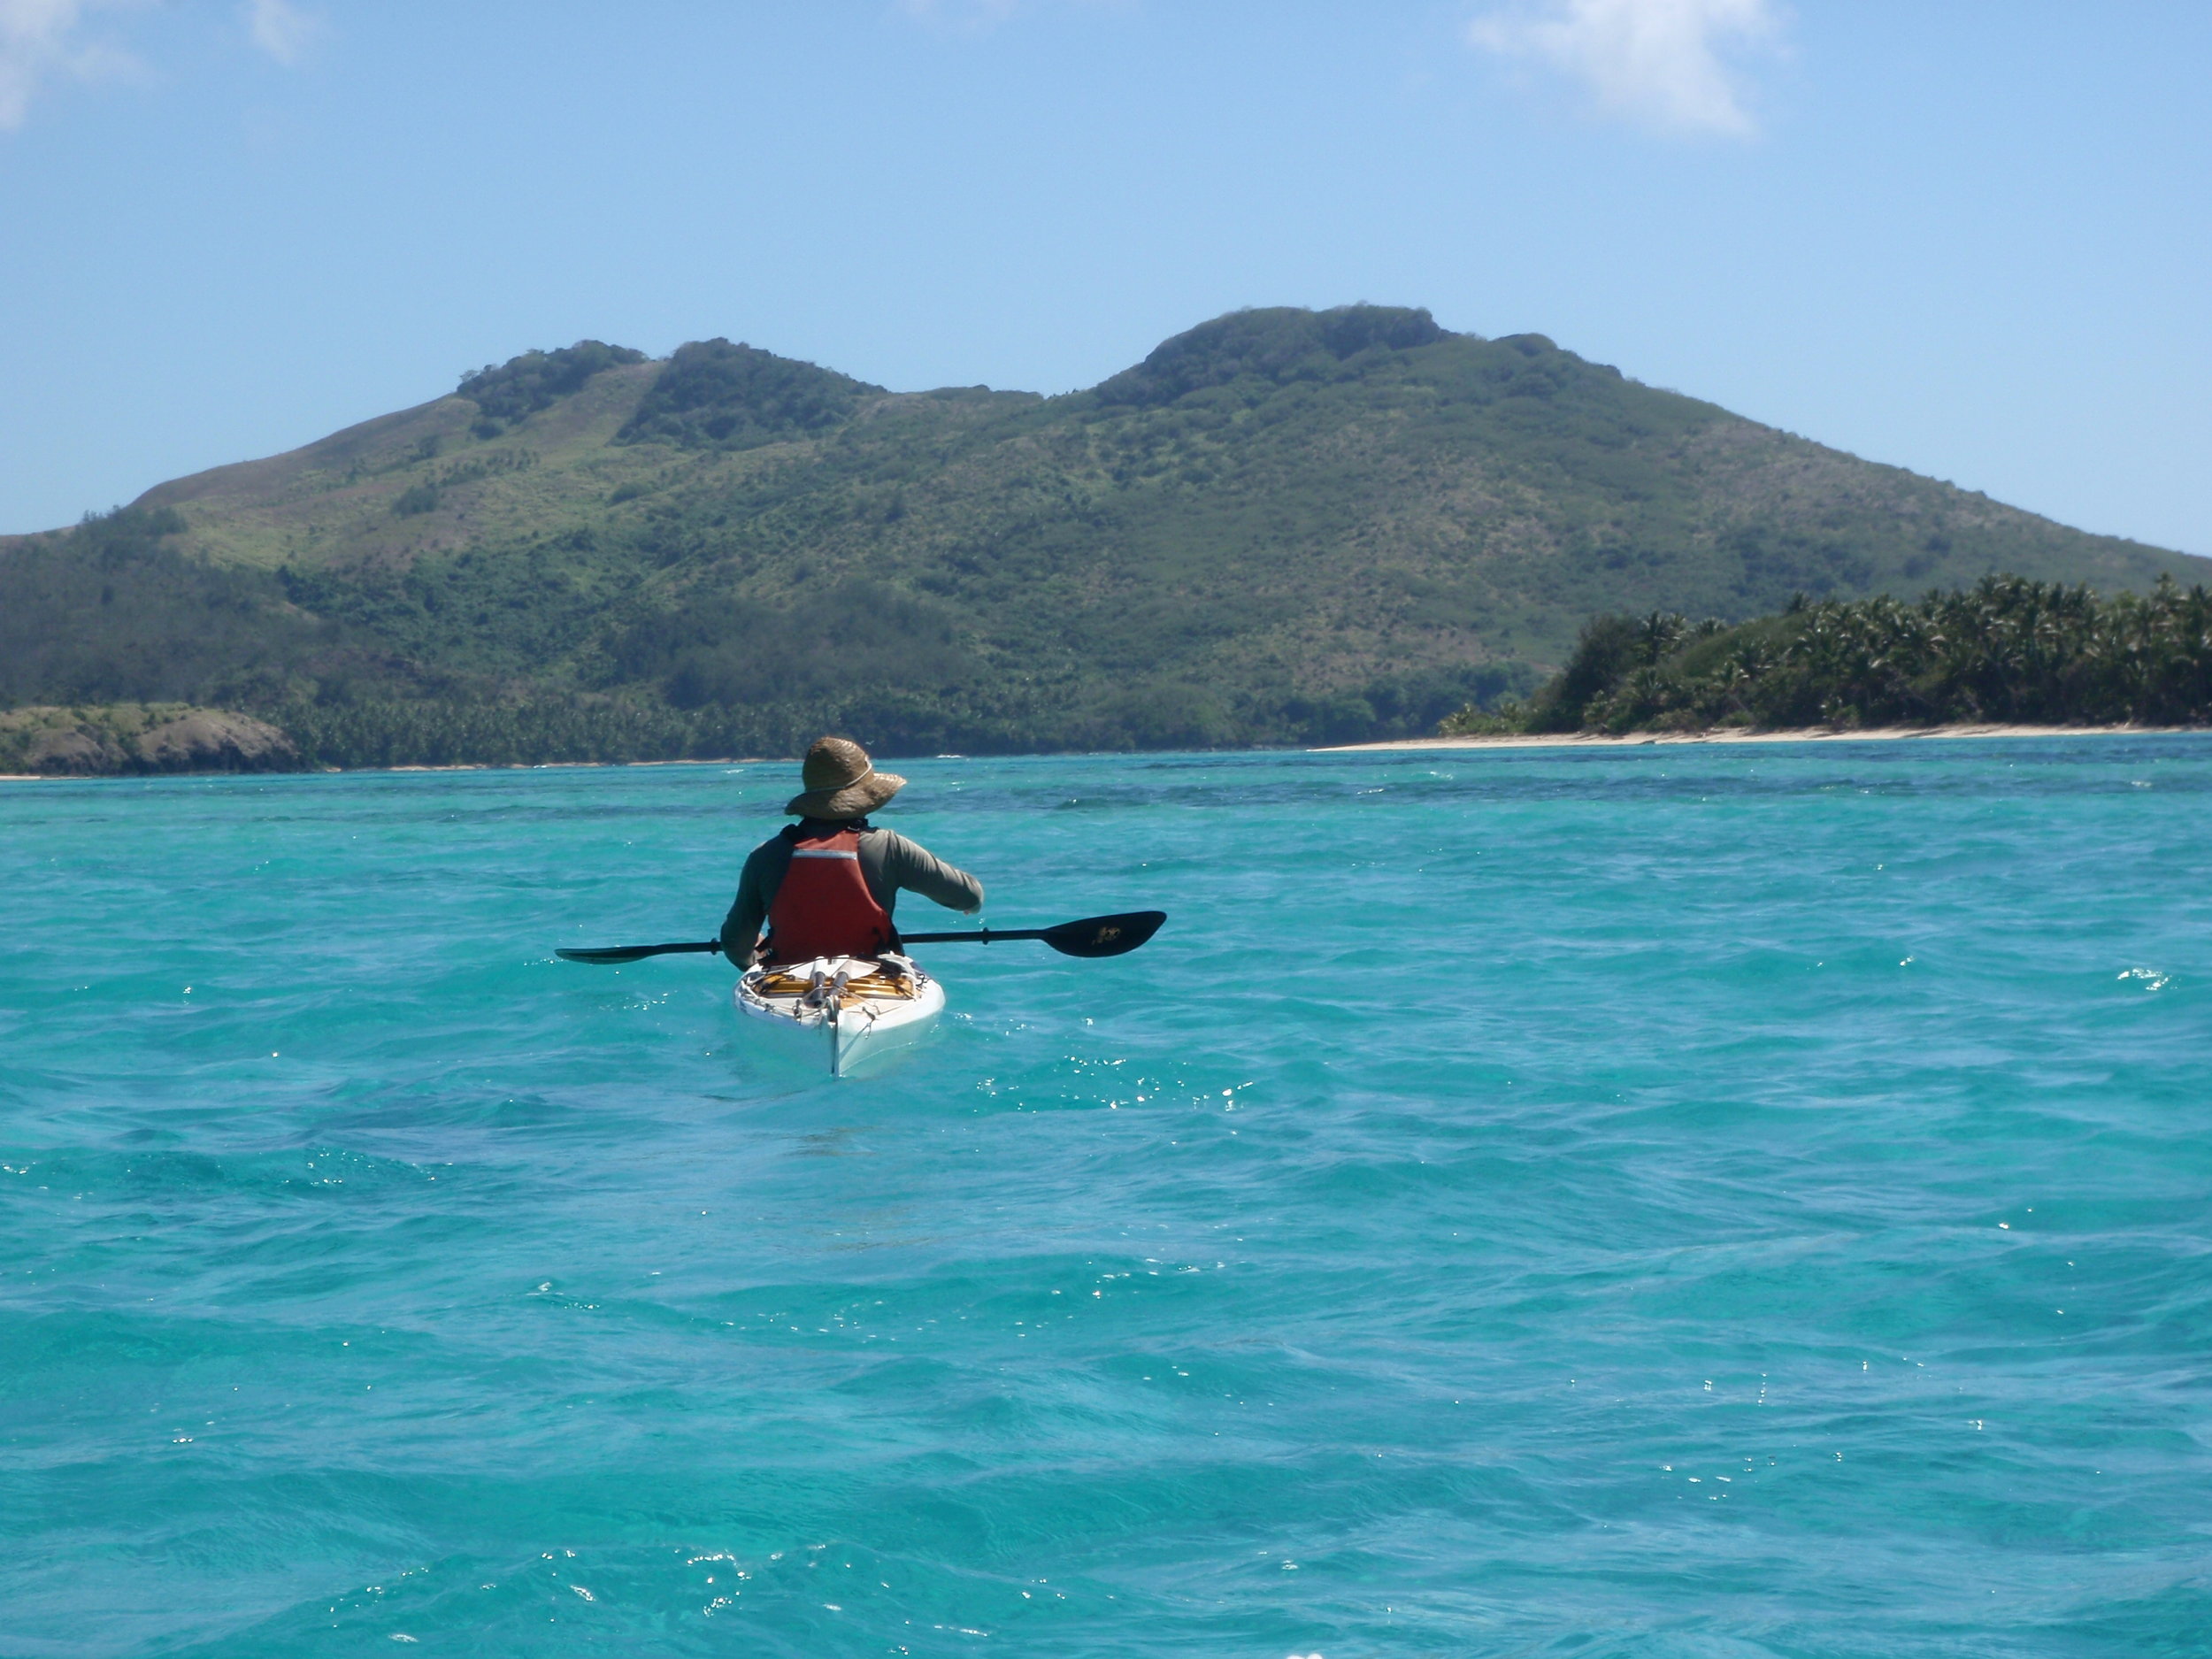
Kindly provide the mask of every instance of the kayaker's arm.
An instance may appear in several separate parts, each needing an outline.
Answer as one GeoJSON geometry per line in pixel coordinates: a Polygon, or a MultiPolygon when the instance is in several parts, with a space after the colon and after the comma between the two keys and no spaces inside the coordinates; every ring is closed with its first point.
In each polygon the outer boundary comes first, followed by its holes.
{"type": "Polygon", "coordinates": [[[755,849],[744,864],[737,891],[718,934],[724,956],[741,971],[752,965],[753,956],[773,896],[789,864],[790,841],[780,837],[755,849]]]}
{"type": "Polygon", "coordinates": [[[725,918],[718,937],[723,956],[741,971],[752,965],[753,953],[764,919],[765,909],[741,886],[725,918]]]}
{"type": "Polygon", "coordinates": [[[870,887],[881,888],[879,902],[902,889],[914,891],[941,905],[964,914],[972,914],[983,908],[984,887],[975,877],[934,856],[913,841],[892,831],[878,830],[863,839],[864,873],[869,863],[876,862],[879,873],[870,887]]]}

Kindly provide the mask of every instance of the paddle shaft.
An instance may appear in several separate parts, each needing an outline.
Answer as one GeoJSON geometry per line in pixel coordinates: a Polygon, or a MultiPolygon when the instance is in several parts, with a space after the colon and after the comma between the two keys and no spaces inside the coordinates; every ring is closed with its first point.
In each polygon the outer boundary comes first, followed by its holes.
{"type": "Polygon", "coordinates": [[[1041,941],[1059,953],[1075,957],[1099,958],[1125,954],[1148,941],[1165,920],[1164,912],[1145,911],[1093,918],[1041,929],[998,930],[983,929],[973,932],[904,934],[903,945],[965,942],[989,943],[1002,941],[1041,941]]]}
{"type": "Polygon", "coordinates": [[[1044,940],[1053,929],[991,930],[987,928],[974,932],[954,932],[926,933],[902,933],[901,938],[903,944],[929,944],[972,941],[986,944],[998,941],[1044,940]]]}
{"type": "MultiPolygon", "coordinates": [[[[1047,928],[909,934],[902,937],[902,945],[1030,941],[1043,941],[1061,954],[1082,957],[1101,957],[1124,954],[1145,943],[1165,920],[1164,912],[1148,911],[1089,918],[1047,928]]],[[[623,964],[666,954],[720,953],[718,941],[611,948],[557,949],[557,955],[565,959],[599,964],[623,964]]]]}

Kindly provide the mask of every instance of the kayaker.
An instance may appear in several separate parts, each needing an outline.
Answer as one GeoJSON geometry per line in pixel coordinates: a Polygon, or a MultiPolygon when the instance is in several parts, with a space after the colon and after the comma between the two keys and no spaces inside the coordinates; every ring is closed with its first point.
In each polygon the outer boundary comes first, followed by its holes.
{"type": "Polygon", "coordinates": [[[799,819],[749,855],[719,937],[722,953],[742,970],[759,962],[804,962],[818,956],[870,957],[899,946],[892,915],[899,890],[910,890],[963,915],[979,911],[985,897],[981,882],[893,831],[871,826],[865,815],[889,800],[907,780],[876,770],[862,746],[843,737],[826,736],[812,743],[803,762],[803,790],[784,810],[799,819]]]}

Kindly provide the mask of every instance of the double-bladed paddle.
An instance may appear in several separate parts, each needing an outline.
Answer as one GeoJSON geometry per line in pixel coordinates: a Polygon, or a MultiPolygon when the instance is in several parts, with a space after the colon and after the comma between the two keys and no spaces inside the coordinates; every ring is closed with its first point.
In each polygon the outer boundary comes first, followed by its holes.
{"type": "MultiPolygon", "coordinates": [[[[907,934],[902,938],[904,945],[1041,940],[1061,954],[1081,958],[1104,958],[1130,952],[1146,943],[1166,920],[1165,912],[1151,910],[1087,918],[1045,928],[907,934]]],[[[718,941],[595,949],[558,949],[556,954],[563,959],[596,964],[623,964],[665,954],[720,953],[718,941]]]]}

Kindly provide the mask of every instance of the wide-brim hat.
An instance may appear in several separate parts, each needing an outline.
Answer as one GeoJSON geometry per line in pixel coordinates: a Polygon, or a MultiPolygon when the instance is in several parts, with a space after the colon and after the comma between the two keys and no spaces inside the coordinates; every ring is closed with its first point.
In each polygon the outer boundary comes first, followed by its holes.
{"type": "Polygon", "coordinates": [[[858,744],[843,737],[826,736],[813,742],[802,763],[804,790],[788,802],[786,813],[808,818],[834,820],[861,817],[890,799],[907,781],[901,776],[875,771],[868,755],[858,744]]]}

